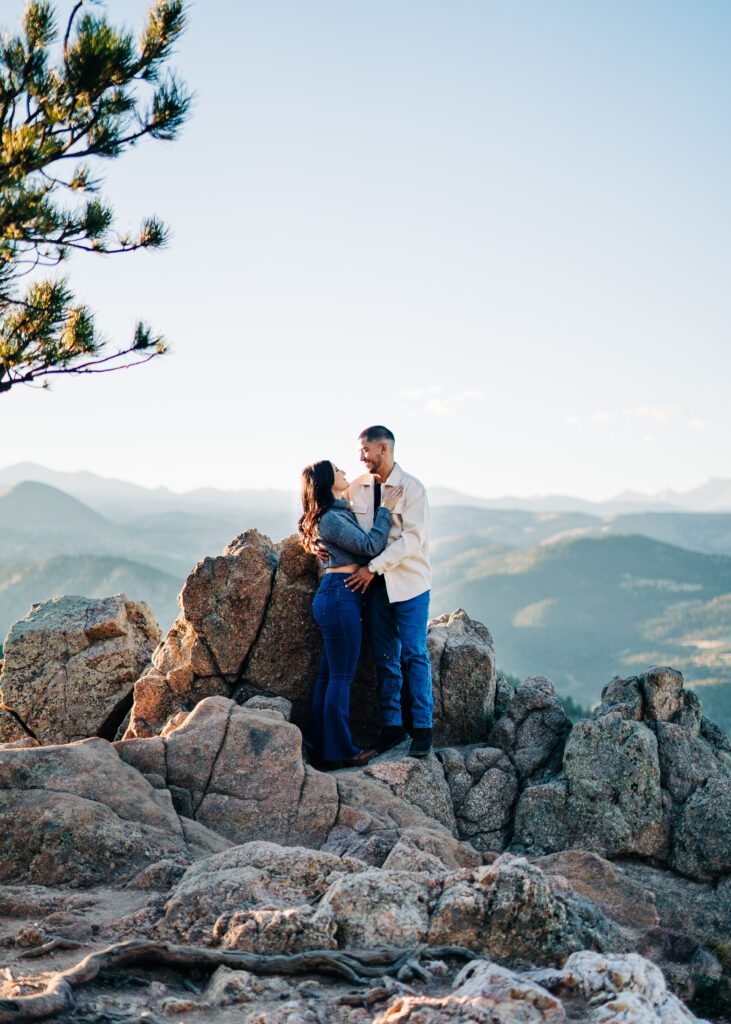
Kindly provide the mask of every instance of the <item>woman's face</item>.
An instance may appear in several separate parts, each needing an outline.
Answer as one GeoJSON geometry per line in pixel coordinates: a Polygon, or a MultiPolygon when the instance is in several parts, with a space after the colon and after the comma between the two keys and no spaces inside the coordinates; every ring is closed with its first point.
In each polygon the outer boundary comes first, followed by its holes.
{"type": "Polygon", "coordinates": [[[338,468],[333,462],[334,482],[332,490],[335,495],[338,496],[344,492],[349,487],[349,483],[344,470],[338,468]]]}

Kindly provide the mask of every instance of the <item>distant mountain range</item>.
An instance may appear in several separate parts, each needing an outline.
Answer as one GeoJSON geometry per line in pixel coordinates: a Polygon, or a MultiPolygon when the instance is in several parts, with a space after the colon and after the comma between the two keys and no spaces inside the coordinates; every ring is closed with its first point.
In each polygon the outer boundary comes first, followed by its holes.
{"type": "MultiPolygon", "coordinates": [[[[540,510],[497,508],[452,492],[435,492],[431,531],[434,568],[433,615],[461,606],[493,631],[499,667],[513,675],[548,674],[562,691],[585,705],[593,703],[612,675],[636,672],[654,662],[676,665],[692,685],[700,685],[715,718],[731,729],[731,513],[638,510],[601,514],[580,509],[540,510]]],[[[193,491],[181,496],[162,488],[152,490],[87,474],[59,474],[26,465],[26,471],[73,483],[77,493],[35,480],[8,481],[23,470],[16,465],[0,472],[0,642],[14,620],[25,615],[31,604],[65,592],[96,596],[121,592],[150,603],[164,631],[177,615],[176,598],[190,569],[204,555],[218,553],[238,533],[254,526],[277,540],[293,532],[297,508],[286,509],[294,495],[272,491],[193,491]]],[[[708,503],[721,499],[723,480],[703,492],[708,503]]]]}
{"type": "Polygon", "coordinates": [[[432,505],[464,505],[488,509],[518,509],[537,512],[583,512],[595,515],[610,515],[629,512],[644,511],[731,512],[731,479],[711,478],[703,484],[684,492],[668,489],[652,494],[645,494],[633,491],[625,491],[608,500],[595,502],[567,495],[554,495],[523,497],[511,496],[490,499],[468,496],[452,489],[440,487],[429,488],[432,505]]]}
{"type": "Polygon", "coordinates": [[[432,599],[433,613],[443,613],[460,604],[493,631],[500,665],[514,675],[547,674],[566,692],[584,705],[597,699],[600,689],[615,675],[633,674],[654,663],[672,664],[687,674],[690,683],[731,683],[731,557],[701,554],[635,535],[569,539],[527,548],[507,549],[473,548],[466,559],[464,552],[437,565],[432,599]]]}
{"type": "Polygon", "coordinates": [[[699,552],[731,555],[731,513],[638,512],[600,517],[577,512],[536,513],[523,510],[493,510],[453,506],[435,508],[432,512],[433,557],[443,562],[447,555],[487,544],[526,547],[585,537],[637,534],[699,552]]]}
{"type": "MultiPolygon", "coordinates": [[[[0,487],[10,487],[25,481],[35,481],[59,488],[111,519],[121,521],[143,514],[185,510],[194,514],[219,515],[223,513],[256,512],[296,519],[298,502],[297,490],[199,488],[177,493],[165,487],[150,488],[84,471],[74,472],[56,471],[35,463],[25,462],[0,468],[0,487]]],[[[731,479],[713,478],[686,492],[666,490],[652,494],[626,491],[606,501],[594,502],[572,496],[556,495],[525,497],[509,496],[491,499],[468,495],[453,489],[438,486],[430,487],[430,499],[433,506],[463,506],[487,509],[517,509],[538,512],[581,512],[601,516],[641,511],[731,512],[731,479]]]]}

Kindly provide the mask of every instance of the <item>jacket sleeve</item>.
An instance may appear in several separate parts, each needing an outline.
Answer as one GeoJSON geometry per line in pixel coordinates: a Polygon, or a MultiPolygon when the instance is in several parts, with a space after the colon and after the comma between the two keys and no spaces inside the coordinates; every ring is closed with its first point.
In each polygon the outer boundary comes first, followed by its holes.
{"type": "Polygon", "coordinates": [[[379,507],[373,527],[367,534],[362,530],[353,514],[341,515],[334,511],[325,514],[319,522],[319,535],[325,543],[329,542],[346,551],[371,558],[381,553],[385,547],[391,525],[391,513],[387,508],[379,507]]]}
{"type": "Polygon", "coordinates": [[[410,493],[406,493],[402,514],[402,533],[380,554],[371,560],[368,567],[372,572],[380,574],[395,567],[406,558],[421,550],[425,544],[429,511],[426,492],[423,487],[417,485],[409,489],[410,493]]]}

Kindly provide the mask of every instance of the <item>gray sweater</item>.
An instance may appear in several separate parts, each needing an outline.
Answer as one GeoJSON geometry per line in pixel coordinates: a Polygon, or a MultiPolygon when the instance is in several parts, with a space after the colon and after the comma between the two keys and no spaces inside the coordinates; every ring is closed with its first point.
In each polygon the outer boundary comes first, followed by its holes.
{"type": "Polygon", "coordinates": [[[336,499],[333,504],[322,516],[318,524],[318,535],[328,548],[329,558],[325,564],[325,568],[336,568],[350,564],[364,565],[385,549],[391,523],[391,512],[383,507],[379,507],[374,524],[369,532],[365,533],[344,499],[336,499]]]}

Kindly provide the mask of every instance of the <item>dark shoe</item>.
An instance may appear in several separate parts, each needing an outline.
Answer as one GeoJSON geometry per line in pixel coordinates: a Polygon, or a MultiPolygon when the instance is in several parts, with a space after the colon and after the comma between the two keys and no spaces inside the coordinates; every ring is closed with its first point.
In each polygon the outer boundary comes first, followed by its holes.
{"type": "Polygon", "coordinates": [[[362,767],[366,765],[377,755],[378,751],[374,749],[366,749],[368,750],[363,750],[352,758],[346,759],[342,762],[345,767],[362,767]]]}
{"type": "Polygon", "coordinates": [[[421,758],[428,756],[432,749],[432,728],[417,728],[415,727],[413,731],[413,737],[408,754],[407,756],[421,758]]]}
{"type": "Polygon", "coordinates": [[[325,772],[337,770],[343,767],[344,762],[340,761],[330,761],[315,757],[311,757],[309,761],[310,766],[319,771],[325,772]]]}
{"type": "Polygon", "coordinates": [[[401,724],[396,726],[386,726],[382,728],[377,744],[377,752],[382,753],[393,748],[407,738],[408,734],[401,724]]]}

